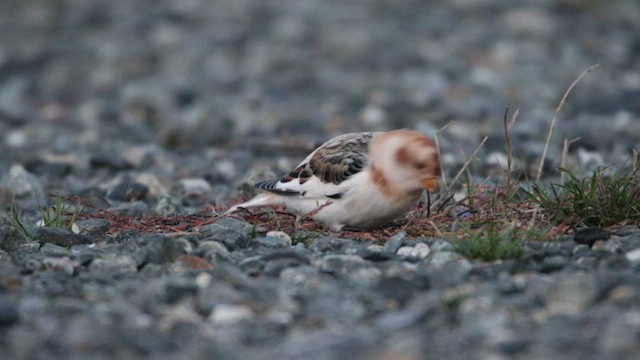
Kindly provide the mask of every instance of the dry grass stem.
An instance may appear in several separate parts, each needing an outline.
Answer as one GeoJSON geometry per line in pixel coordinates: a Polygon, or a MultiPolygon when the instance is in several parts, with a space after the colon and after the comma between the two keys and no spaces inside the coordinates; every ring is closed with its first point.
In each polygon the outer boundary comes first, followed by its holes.
{"type": "MultiPolygon", "coordinates": [[[[563,145],[563,147],[560,166],[562,168],[566,168],[566,162],[568,155],[569,146],[574,142],[580,140],[580,138],[576,138],[571,140],[565,138],[563,145]]],[[[565,179],[566,175],[565,172],[561,172],[560,177],[560,184],[563,185],[565,184],[565,179]]]]}
{"type": "Polygon", "coordinates": [[[542,174],[544,164],[548,150],[548,147],[551,140],[552,135],[556,125],[558,114],[562,108],[568,96],[572,90],[580,81],[584,76],[601,65],[595,64],[590,67],[579,75],[566,90],[558,106],[555,111],[551,124],[544,147],[542,156],[540,161],[536,178],[536,183],[539,182],[540,178],[542,174]]]}
{"type": "Polygon", "coordinates": [[[447,187],[447,191],[451,191],[449,190],[455,185],[462,174],[466,171],[470,164],[475,158],[475,157],[479,151],[488,139],[488,136],[485,136],[478,146],[476,148],[472,154],[467,160],[463,166],[452,180],[448,185],[447,187]]]}
{"type": "MultiPolygon", "coordinates": [[[[452,120],[445,125],[436,131],[435,138],[435,143],[438,154],[440,154],[439,138],[439,134],[448,128],[453,122],[452,120]]],[[[441,171],[441,175],[443,183],[446,187],[447,181],[446,183],[446,178],[445,171],[441,171]]]]}
{"type": "Polygon", "coordinates": [[[505,138],[506,142],[507,152],[507,188],[510,188],[512,169],[512,156],[513,146],[512,129],[519,114],[519,109],[516,109],[510,120],[507,120],[508,110],[509,112],[509,107],[507,106],[503,119],[504,123],[505,138]]]}

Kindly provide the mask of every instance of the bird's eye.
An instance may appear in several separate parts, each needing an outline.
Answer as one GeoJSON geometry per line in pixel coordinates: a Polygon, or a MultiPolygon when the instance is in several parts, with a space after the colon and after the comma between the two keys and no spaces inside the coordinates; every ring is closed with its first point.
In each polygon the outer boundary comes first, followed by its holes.
{"type": "Polygon", "coordinates": [[[427,167],[427,162],[425,161],[418,161],[414,163],[415,168],[422,170],[423,169],[427,167]]]}

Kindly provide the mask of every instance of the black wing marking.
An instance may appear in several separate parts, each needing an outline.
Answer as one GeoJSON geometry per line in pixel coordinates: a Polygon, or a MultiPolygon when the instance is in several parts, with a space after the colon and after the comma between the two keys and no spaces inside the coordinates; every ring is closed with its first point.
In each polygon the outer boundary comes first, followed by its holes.
{"type": "Polygon", "coordinates": [[[276,188],[276,185],[281,181],[278,179],[270,179],[272,180],[267,180],[259,182],[254,185],[256,188],[274,193],[279,195],[288,196],[304,196],[307,192],[300,192],[296,191],[284,190],[276,188]]]}
{"type": "Polygon", "coordinates": [[[319,178],[326,183],[339,184],[353,175],[363,170],[369,164],[368,154],[369,144],[374,133],[355,133],[339,136],[327,142],[319,148],[306,166],[310,169],[311,173],[319,178]]]}

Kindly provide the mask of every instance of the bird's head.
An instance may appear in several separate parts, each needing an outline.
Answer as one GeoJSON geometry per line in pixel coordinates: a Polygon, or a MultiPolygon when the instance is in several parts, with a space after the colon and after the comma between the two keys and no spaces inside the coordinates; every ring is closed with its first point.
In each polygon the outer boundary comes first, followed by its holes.
{"type": "Polygon", "coordinates": [[[438,151],[432,141],[424,135],[416,131],[408,130],[395,130],[380,134],[373,138],[370,151],[373,164],[384,174],[392,186],[402,191],[416,191],[424,188],[430,192],[435,192],[437,185],[437,181],[441,171],[438,151]]]}

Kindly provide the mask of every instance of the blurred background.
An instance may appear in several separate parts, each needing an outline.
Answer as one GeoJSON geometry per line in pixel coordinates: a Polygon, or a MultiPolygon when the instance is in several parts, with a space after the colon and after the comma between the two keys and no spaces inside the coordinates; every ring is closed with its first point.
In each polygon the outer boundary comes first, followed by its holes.
{"type": "Polygon", "coordinates": [[[30,172],[68,175],[92,172],[92,167],[139,168],[164,156],[175,163],[166,170],[181,176],[202,176],[212,183],[226,184],[244,173],[261,159],[278,170],[299,161],[314,145],[343,132],[412,128],[435,137],[436,131],[448,125],[438,136],[447,171],[455,172],[484,136],[490,136],[473,170],[483,177],[505,152],[503,118],[507,106],[521,111],[514,129],[514,153],[528,177],[538,163],[552,116],[565,90],[580,73],[595,63],[602,65],[578,83],[563,107],[550,149],[549,174],[558,165],[563,139],[577,139],[570,148],[571,164],[585,167],[625,162],[640,139],[640,3],[636,0],[393,0],[267,0],[5,0],[0,3],[0,167],[4,172],[14,163],[24,164],[30,172]],[[264,159],[263,155],[293,155],[293,162],[264,159]]]}

